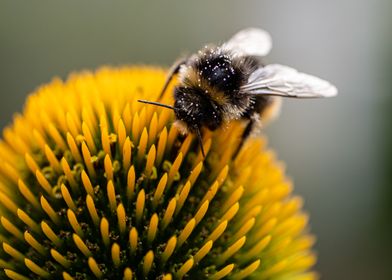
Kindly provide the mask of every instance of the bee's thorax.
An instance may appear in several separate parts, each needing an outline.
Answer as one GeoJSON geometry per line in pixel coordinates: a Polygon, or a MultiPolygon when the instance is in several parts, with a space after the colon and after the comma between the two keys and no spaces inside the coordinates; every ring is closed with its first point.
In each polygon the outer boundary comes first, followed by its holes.
{"type": "Polygon", "coordinates": [[[193,88],[192,92],[202,95],[210,102],[216,105],[218,112],[223,120],[230,120],[240,118],[246,109],[251,103],[251,98],[240,91],[240,87],[246,82],[252,70],[249,68],[249,64],[242,58],[236,57],[227,51],[219,47],[206,47],[190,58],[187,63],[181,67],[179,75],[181,86],[185,88],[193,88]]]}

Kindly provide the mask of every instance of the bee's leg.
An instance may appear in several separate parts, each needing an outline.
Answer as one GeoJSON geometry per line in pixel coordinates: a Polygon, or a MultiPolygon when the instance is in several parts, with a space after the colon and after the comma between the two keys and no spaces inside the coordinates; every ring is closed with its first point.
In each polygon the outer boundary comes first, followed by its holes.
{"type": "Polygon", "coordinates": [[[187,59],[186,57],[175,62],[169,71],[169,73],[162,89],[158,100],[160,100],[163,96],[169,84],[173,78],[179,71],[181,66],[186,63],[187,59]]]}
{"type": "Polygon", "coordinates": [[[233,156],[235,158],[238,154],[244,144],[246,140],[249,136],[254,130],[256,128],[260,125],[260,117],[258,113],[253,113],[250,117],[246,127],[245,128],[241,136],[241,139],[239,144],[233,156]]]}

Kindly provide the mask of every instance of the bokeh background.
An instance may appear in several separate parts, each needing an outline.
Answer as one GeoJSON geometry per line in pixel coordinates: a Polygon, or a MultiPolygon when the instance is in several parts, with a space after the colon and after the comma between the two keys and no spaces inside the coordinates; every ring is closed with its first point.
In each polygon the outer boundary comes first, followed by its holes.
{"type": "Polygon", "coordinates": [[[85,69],[94,69],[102,65],[147,64],[169,65],[181,54],[194,51],[207,42],[222,42],[242,28],[251,26],[262,27],[272,34],[275,48],[265,61],[286,64],[332,81],[340,91],[338,98],[319,100],[285,100],[280,119],[265,130],[271,146],[277,151],[278,157],[286,163],[288,175],[295,181],[295,193],[305,197],[305,209],[310,213],[312,230],[319,238],[316,247],[319,257],[317,268],[324,279],[392,279],[391,231],[392,213],[391,138],[392,74],[392,0],[365,0],[229,1],[225,0],[207,1],[107,1],[102,0],[66,1],[43,0],[39,1],[0,0],[0,129],[11,122],[13,113],[22,110],[26,96],[40,84],[48,82],[54,76],[65,78],[69,72],[85,69]]]}

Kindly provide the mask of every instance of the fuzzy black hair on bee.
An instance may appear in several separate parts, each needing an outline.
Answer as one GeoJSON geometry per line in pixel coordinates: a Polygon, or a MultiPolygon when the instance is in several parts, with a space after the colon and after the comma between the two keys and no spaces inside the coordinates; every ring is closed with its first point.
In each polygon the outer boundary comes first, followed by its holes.
{"type": "Polygon", "coordinates": [[[175,88],[174,93],[175,100],[174,107],[174,112],[177,119],[185,124],[189,130],[193,132],[196,129],[200,127],[206,127],[211,130],[215,130],[222,124],[223,120],[223,114],[221,108],[212,101],[203,92],[200,88],[189,87],[185,86],[179,86],[175,88]]]}
{"type": "Polygon", "coordinates": [[[186,64],[181,67],[179,71],[179,77],[180,85],[186,88],[194,88],[196,93],[207,98],[214,110],[215,113],[220,115],[220,119],[227,121],[240,118],[243,112],[252,102],[252,98],[239,88],[246,82],[250,75],[256,68],[259,63],[253,57],[237,57],[231,52],[220,47],[214,46],[208,46],[197,54],[190,57],[186,64]]]}

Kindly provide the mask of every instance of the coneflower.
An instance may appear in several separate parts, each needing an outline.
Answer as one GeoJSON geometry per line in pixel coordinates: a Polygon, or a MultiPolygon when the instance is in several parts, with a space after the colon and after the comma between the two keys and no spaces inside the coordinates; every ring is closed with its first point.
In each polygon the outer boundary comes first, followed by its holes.
{"type": "MultiPolygon", "coordinates": [[[[316,258],[311,249],[315,239],[307,233],[308,216],[301,212],[302,200],[291,195],[292,186],[271,151],[265,150],[265,139],[257,138],[247,140],[237,156],[233,159],[244,124],[233,122],[224,129],[215,132],[203,131],[203,144],[207,158],[202,156],[197,139],[192,134],[181,136],[173,124],[173,111],[139,103],[137,99],[156,100],[165,78],[165,70],[145,67],[126,68],[103,68],[95,73],[85,72],[73,75],[65,82],[57,79],[41,87],[29,96],[23,113],[15,116],[13,124],[5,129],[0,144],[0,253],[1,279],[213,279],[314,279],[318,276],[311,270],[316,258]]],[[[163,102],[173,104],[170,87],[163,102]]]]}

